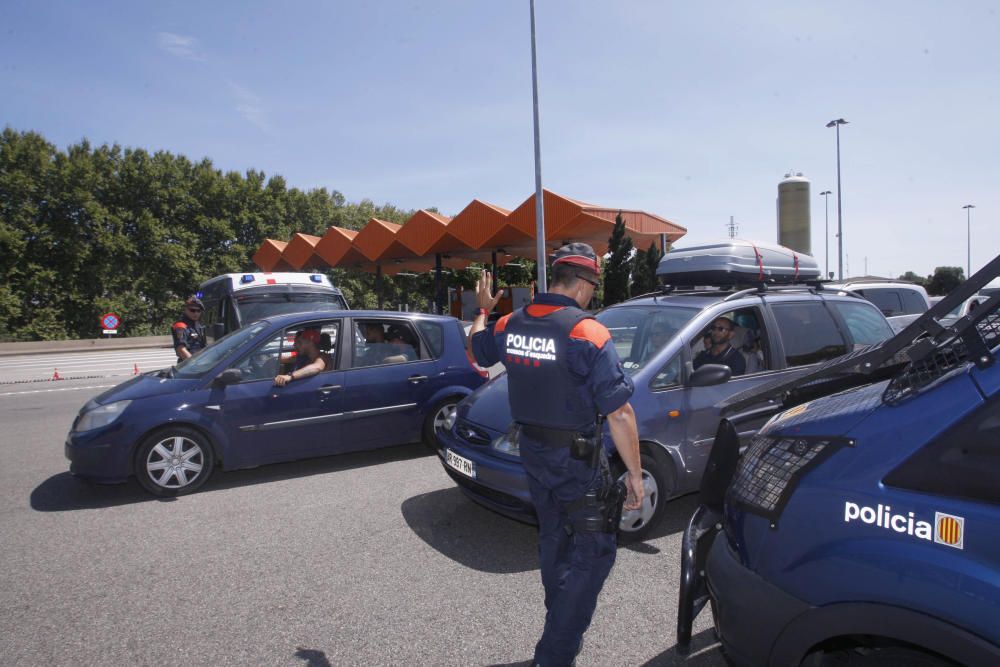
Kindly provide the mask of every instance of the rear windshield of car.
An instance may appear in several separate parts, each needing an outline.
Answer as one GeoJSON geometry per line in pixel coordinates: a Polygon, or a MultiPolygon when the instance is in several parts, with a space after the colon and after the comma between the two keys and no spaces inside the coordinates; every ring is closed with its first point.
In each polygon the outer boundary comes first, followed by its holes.
{"type": "Polygon", "coordinates": [[[236,302],[241,321],[244,326],[248,323],[282,314],[306,312],[321,312],[342,310],[346,309],[346,303],[341,296],[330,292],[290,292],[288,293],[244,294],[236,296],[236,302]]]}
{"type": "Polygon", "coordinates": [[[632,375],[645,366],[677,333],[685,325],[701,311],[697,308],[676,306],[626,306],[605,309],[596,315],[596,319],[608,328],[617,352],[627,373],[632,375]]]}
{"type": "Polygon", "coordinates": [[[880,308],[886,316],[894,316],[924,313],[927,309],[927,303],[918,291],[905,288],[868,288],[856,291],[880,308]]]}

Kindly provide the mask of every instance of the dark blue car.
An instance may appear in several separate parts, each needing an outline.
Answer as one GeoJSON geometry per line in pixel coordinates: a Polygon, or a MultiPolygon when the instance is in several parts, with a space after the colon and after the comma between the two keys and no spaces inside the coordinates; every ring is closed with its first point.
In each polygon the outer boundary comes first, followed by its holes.
{"type": "Polygon", "coordinates": [[[677,640],[682,653],[690,641],[692,622],[699,609],[709,602],[725,652],[736,665],[1000,665],[1000,363],[1000,295],[994,296],[975,311],[942,328],[939,321],[1000,269],[999,258],[894,338],[787,383],[776,383],[731,399],[721,409],[735,412],[765,397],[785,397],[792,406],[763,427],[739,461],[735,430],[723,422],[713,450],[713,481],[702,486],[702,502],[685,533],[677,640]]]}
{"type": "Polygon", "coordinates": [[[370,449],[422,440],[432,445],[434,431],[450,416],[458,402],[486,380],[467,358],[461,322],[451,317],[376,311],[341,311],[326,313],[302,313],[261,320],[225,336],[199,354],[169,370],[138,376],[94,398],[81,409],[66,440],[65,451],[73,474],[99,482],[121,482],[134,474],[145,489],[157,495],[177,495],[193,491],[206,482],[216,465],[228,470],[277,462],[370,449]],[[277,387],[273,378],[293,367],[295,333],[307,328],[320,330],[319,349],[333,363],[330,370],[277,387]]]}

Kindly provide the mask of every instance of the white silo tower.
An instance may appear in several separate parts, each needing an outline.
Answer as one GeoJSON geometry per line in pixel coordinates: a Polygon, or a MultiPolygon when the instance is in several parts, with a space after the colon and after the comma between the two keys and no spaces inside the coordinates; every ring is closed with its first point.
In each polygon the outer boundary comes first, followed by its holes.
{"type": "Polygon", "coordinates": [[[811,255],[811,225],[810,210],[811,206],[810,183],[801,173],[786,173],[784,180],[779,183],[777,206],[778,228],[777,243],[802,253],[811,255]]]}

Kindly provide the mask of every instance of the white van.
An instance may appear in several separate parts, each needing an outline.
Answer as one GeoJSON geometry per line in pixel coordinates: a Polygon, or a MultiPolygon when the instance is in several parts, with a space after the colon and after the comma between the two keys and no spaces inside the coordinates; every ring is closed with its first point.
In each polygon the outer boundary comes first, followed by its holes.
{"type": "Polygon", "coordinates": [[[288,272],[284,273],[236,273],[217,276],[205,282],[199,287],[198,294],[206,308],[201,320],[205,326],[210,339],[215,339],[252,322],[276,315],[301,312],[347,310],[348,306],[340,290],[334,287],[325,274],[288,272]]]}
{"type": "Polygon", "coordinates": [[[872,278],[858,278],[839,282],[823,283],[823,289],[848,291],[858,294],[878,306],[886,317],[893,329],[897,333],[929,309],[931,305],[925,288],[914,283],[899,280],[872,278]]]}

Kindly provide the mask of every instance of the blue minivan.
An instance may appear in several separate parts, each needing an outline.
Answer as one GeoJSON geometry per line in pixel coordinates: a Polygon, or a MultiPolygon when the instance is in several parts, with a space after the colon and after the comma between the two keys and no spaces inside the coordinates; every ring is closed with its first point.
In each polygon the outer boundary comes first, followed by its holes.
{"type": "Polygon", "coordinates": [[[176,367],[135,377],[89,401],[78,413],[64,446],[72,474],[100,482],[121,482],[134,474],[143,487],[155,495],[177,495],[193,491],[206,482],[216,465],[228,470],[317,456],[363,450],[418,441],[432,444],[434,432],[450,417],[457,403],[485,381],[484,374],[473,366],[465,350],[465,334],[460,322],[452,317],[392,312],[343,310],[282,315],[255,322],[232,332],[176,367]],[[332,359],[332,369],[279,387],[274,385],[274,376],[286,371],[295,354],[293,343],[297,332],[307,328],[321,331],[319,348],[332,359]],[[375,340],[394,337],[396,344],[375,340]]]}
{"type": "Polygon", "coordinates": [[[729,399],[721,408],[735,424],[740,410],[763,399],[781,397],[793,407],[775,416],[761,429],[740,459],[736,428],[727,420],[719,428],[700,506],[684,534],[677,648],[684,653],[696,613],[709,603],[725,654],[738,665],[1000,665],[1000,363],[1000,293],[954,323],[941,326],[940,319],[1000,271],[1000,256],[894,338],[789,382],[778,382],[729,399]]]}

